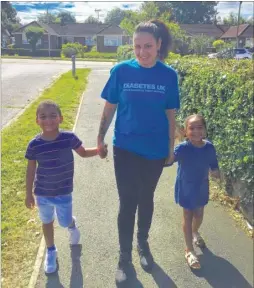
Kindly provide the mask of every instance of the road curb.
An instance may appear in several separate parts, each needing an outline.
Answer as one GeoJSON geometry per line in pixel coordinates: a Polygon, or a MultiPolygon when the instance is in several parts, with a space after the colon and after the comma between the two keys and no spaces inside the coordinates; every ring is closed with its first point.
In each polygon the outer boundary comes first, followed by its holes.
{"type": "MultiPolygon", "coordinates": [[[[45,243],[44,236],[42,236],[38,251],[35,262],[33,270],[28,286],[28,288],[34,288],[37,282],[38,277],[40,269],[42,263],[45,250],[46,246],[45,243]]],[[[79,105],[75,121],[72,131],[74,132],[76,128],[76,127],[80,112],[84,97],[85,91],[83,91],[79,105]]]]}

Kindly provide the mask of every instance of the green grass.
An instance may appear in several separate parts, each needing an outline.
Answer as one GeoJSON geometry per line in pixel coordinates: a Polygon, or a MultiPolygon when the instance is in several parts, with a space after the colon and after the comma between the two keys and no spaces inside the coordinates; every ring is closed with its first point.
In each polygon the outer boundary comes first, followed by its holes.
{"type": "Polygon", "coordinates": [[[57,102],[61,107],[64,118],[61,128],[71,130],[74,124],[78,106],[82,93],[85,89],[87,83],[87,79],[90,69],[77,69],[76,72],[78,79],[74,79],[70,71],[62,75],[59,79],[54,82],[50,88],[46,89],[38,99],[29,106],[21,116],[13,123],[2,131],[2,208],[1,212],[2,252],[2,287],[27,287],[33,268],[34,263],[40,240],[42,235],[41,228],[41,224],[38,218],[36,210],[29,210],[24,206],[25,192],[25,179],[26,161],[24,157],[28,142],[40,131],[35,121],[35,113],[38,103],[45,99],[50,99],[57,102]]]}
{"type": "MultiPolygon", "coordinates": [[[[2,55],[1,58],[6,59],[28,59],[45,60],[56,60],[67,61],[71,61],[71,59],[70,58],[52,57],[41,57],[23,56],[16,56],[6,55],[2,55]]],[[[84,61],[101,62],[113,62],[117,60],[113,58],[112,59],[96,58],[76,58],[76,61],[84,61]]]]}

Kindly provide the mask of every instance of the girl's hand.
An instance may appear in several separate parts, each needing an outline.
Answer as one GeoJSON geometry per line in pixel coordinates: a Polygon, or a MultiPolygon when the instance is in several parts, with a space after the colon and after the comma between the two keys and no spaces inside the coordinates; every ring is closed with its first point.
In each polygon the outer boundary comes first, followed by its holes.
{"type": "Polygon", "coordinates": [[[103,159],[107,157],[108,152],[107,148],[107,144],[104,143],[104,141],[99,141],[97,147],[98,151],[98,155],[99,155],[101,159],[103,159]]]}
{"type": "Polygon", "coordinates": [[[166,158],[165,163],[166,164],[163,166],[169,167],[167,166],[172,166],[174,162],[174,154],[173,153],[169,153],[171,154],[166,158]]]}
{"type": "Polygon", "coordinates": [[[28,195],[30,196],[26,196],[25,203],[26,207],[29,209],[33,209],[35,205],[35,200],[33,195],[28,195]]]}

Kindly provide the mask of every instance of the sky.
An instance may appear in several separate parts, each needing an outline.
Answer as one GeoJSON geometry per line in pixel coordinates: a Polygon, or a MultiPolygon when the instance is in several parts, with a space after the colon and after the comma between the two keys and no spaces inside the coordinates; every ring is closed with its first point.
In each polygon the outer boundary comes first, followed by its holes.
{"type": "MultiPolygon", "coordinates": [[[[18,16],[21,20],[21,23],[24,24],[28,23],[37,19],[37,16],[46,12],[47,6],[50,13],[56,14],[60,11],[68,11],[74,14],[77,22],[82,22],[91,15],[98,18],[98,14],[95,11],[95,9],[100,9],[99,13],[99,17],[100,21],[103,21],[108,11],[112,10],[114,7],[118,7],[122,9],[128,9],[135,10],[139,8],[142,3],[143,2],[94,2],[90,1],[74,2],[11,2],[14,7],[16,8],[18,16]]],[[[239,2],[231,2],[219,2],[217,8],[218,12],[218,16],[222,18],[226,17],[230,12],[238,13],[239,2]]],[[[243,1],[241,11],[241,16],[247,19],[253,17],[254,6],[253,2],[247,2],[243,1]]]]}

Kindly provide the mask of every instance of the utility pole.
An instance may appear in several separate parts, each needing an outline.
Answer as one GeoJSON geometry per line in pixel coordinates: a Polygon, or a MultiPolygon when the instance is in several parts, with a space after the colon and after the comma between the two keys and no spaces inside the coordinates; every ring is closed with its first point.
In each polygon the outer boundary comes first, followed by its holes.
{"type": "MultiPolygon", "coordinates": [[[[49,57],[51,56],[50,53],[51,55],[50,50],[50,45],[51,47],[50,38],[50,33],[48,30],[48,51],[49,57]]],[[[49,20],[48,5],[47,6],[47,22],[49,26],[50,21],[49,20]]]]}
{"type": "Polygon", "coordinates": [[[99,23],[99,14],[101,10],[102,9],[95,9],[96,14],[97,12],[98,21],[99,23]]]}
{"type": "Polygon", "coordinates": [[[236,48],[240,47],[239,46],[239,39],[238,34],[239,28],[240,14],[242,2],[241,0],[239,3],[238,19],[237,29],[236,36],[236,45],[237,47],[236,48]]]}

